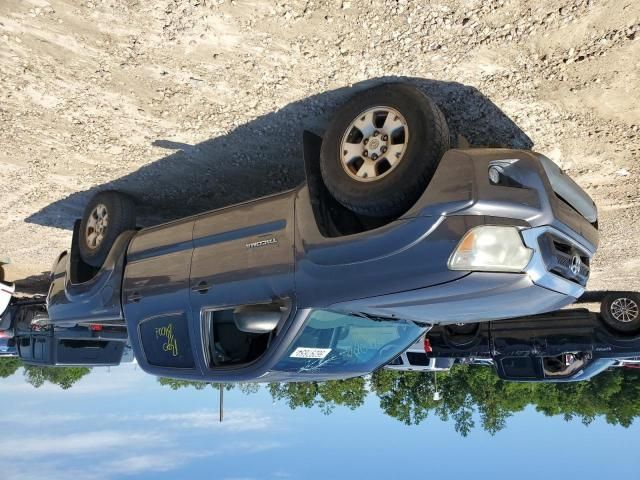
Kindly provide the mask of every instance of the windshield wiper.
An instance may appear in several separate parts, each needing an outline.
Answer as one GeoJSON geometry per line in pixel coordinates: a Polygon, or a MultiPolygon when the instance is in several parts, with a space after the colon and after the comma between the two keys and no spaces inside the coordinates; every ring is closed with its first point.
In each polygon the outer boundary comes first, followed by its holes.
{"type": "Polygon", "coordinates": [[[369,320],[382,322],[387,321],[398,321],[401,319],[394,317],[387,317],[376,315],[376,316],[362,312],[351,312],[348,314],[357,317],[364,318],[369,320]]]}
{"type": "MultiPolygon", "coordinates": [[[[376,316],[363,312],[351,312],[350,315],[374,321],[384,322],[387,321],[400,321],[405,319],[388,316],[390,317],[377,315],[376,316]]],[[[413,323],[422,328],[426,328],[430,329],[434,326],[430,323],[411,320],[409,321],[413,323]]]]}

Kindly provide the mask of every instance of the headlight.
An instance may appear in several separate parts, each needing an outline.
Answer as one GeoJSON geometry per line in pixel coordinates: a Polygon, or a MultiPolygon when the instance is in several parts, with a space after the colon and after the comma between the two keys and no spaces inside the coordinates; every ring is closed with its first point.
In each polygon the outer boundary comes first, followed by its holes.
{"type": "Polygon", "coordinates": [[[514,227],[498,226],[480,226],[472,229],[466,233],[451,256],[448,262],[449,269],[456,270],[488,271],[503,272],[521,272],[529,262],[533,254],[532,250],[524,246],[518,229],[514,227]]]}

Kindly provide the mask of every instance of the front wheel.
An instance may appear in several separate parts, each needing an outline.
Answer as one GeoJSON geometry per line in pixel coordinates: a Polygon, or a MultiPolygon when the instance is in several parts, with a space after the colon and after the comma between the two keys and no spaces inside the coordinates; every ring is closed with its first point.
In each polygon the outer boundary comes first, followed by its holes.
{"type": "Polygon", "coordinates": [[[609,294],[602,300],[600,309],[602,319],[608,326],[617,331],[625,333],[630,333],[640,331],[640,294],[633,292],[621,292],[609,294]]]}
{"type": "Polygon", "coordinates": [[[119,192],[111,191],[99,192],[92,198],[85,209],[81,222],[78,242],[79,252],[83,261],[91,266],[98,267],[102,266],[118,236],[125,231],[136,229],[135,205],[132,199],[128,196],[119,192]]]}
{"type": "Polygon", "coordinates": [[[449,132],[444,116],[432,100],[415,87],[405,84],[385,84],[358,94],[344,105],[333,118],[324,136],[320,156],[320,164],[323,181],[334,198],[347,208],[358,214],[374,217],[391,217],[401,215],[415,203],[430,181],[444,152],[449,149],[449,132]]]}

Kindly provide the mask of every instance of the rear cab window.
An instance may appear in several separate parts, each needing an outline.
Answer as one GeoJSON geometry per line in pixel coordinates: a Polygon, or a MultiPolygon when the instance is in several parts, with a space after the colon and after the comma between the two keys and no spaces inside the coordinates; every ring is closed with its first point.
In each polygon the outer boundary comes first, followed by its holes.
{"type": "Polygon", "coordinates": [[[193,369],[195,364],[185,315],[175,314],[150,318],[140,323],[139,332],[143,351],[148,363],[153,366],[181,369],[193,369]]]}
{"type": "Polygon", "coordinates": [[[33,348],[30,337],[20,337],[18,343],[18,350],[20,358],[26,360],[31,360],[33,357],[33,348]]]}
{"type": "Polygon", "coordinates": [[[535,379],[539,376],[536,362],[540,360],[534,357],[526,356],[524,357],[507,357],[500,359],[500,364],[505,377],[511,379],[535,379]]]}

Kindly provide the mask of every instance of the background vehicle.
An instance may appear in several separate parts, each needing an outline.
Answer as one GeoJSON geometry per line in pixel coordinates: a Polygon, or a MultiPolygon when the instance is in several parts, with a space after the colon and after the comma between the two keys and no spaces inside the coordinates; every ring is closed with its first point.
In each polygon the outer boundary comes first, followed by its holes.
{"type": "Polygon", "coordinates": [[[11,301],[13,295],[15,291],[15,285],[11,283],[3,282],[5,281],[0,281],[0,315],[2,315],[9,305],[11,301]]]}
{"type": "Polygon", "coordinates": [[[616,299],[637,299],[636,292],[611,292],[601,304],[601,314],[593,313],[586,309],[569,309],[541,315],[520,318],[504,321],[470,325],[434,327],[427,335],[430,348],[429,356],[438,357],[487,359],[493,361],[498,375],[504,379],[518,381],[568,381],[585,380],[616,364],[619,360],[640,356],[640,318],[636,317],[608,317],[612,305],[617,305],[616,299]]]}
{"type": "Polygon", "coordinates": [[[41,297],[34,298],[23,298],[19,299],[13,298],[11,303],[0,317],[0,331],[13,331],[18,324],[29,325],[34,317],[43,316],[47,316],[46,303],[45,299],[41,297]]]}
{"type": "Polygon", "coordinates": [[[17,356],[17,349],[15,340],[12,332],[0,331],[0,357],[11,356],[17,356]]]}
{"type": "Polygon", "coordinates": [[[424,339],[422,337],[408,349],[385,366],[386,369],[405,371],[449,371],[457,359],[445,357],[444,358],[427,356],[424,347],[424,339]]]}
{"type": "Polygon", "coordinates": [[[619,367],[627,368],[631,368],[635,369],[640,368],[640,357],[634,357],[632,358],[627,358],[616,361],[616,363],[612,366],[619,367]]]}
{"type": "Polygon", "coordinates": [[[0,356],[17,356],[17,351],[13,337],[13,332],[10,326],[11,321],[8,314],[4,315],[8,308],[15,290],[15,285],[4,282],[2,267],[0,263],[0,356]]]}
{"type": "MultiPolygon", "coordinates": [[[[545,157],[529,151],[493,149],[449,150],[440,161],[440,155],[449,146],[446,125],[437,107],[422,93],[405,85],[384,85],[353,98],[339,111],[323,139],[307,133],[304,146],[307,183],[294,190],[136,231],[131,199],[116,192],[101,192],[87,206],[83,219],[75,224],[71,253],[61,255],[56,263],[48,299],[49,318],[58,325],[127,323],[137,359],[145,370],[157,373],[162,365],[147,361],[152,343],[145,344],[145,325],[155,325],[165,333],[166,348],[172,349],[179,330],[185,358],[169,363],[178,369],[161,374],[226,381],[243,378],[250,370],[222,368],[229,365],[252,365],[273,348],[281,353],[318,316],[342,315],[342,321],[369,317],[371,327],[387,327],[396,319],[411,334],[389,333],[389,343],[398,350],[380,356],[388,361],[408,347],[428,324],[504,318],[557,309],[571,302],[583,292],[589,273],[589,262],[598,244],[597,210],[588,196],[545,157]]],[[[325,338],[322,345],[337,345],[340,339],[325,338]]],[[[344,363],[342,374],[353,375],[352,367],[344,363]]],[[[329,330],[338,335],[339,326],[329,321],[329,330]]]]}

